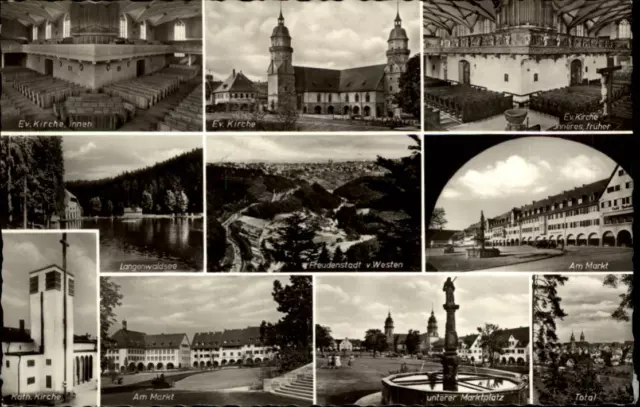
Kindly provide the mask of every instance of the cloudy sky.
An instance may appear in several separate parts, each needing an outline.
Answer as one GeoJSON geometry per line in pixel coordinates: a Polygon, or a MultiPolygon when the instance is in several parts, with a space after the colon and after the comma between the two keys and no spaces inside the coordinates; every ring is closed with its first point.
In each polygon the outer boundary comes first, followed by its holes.
{"type": "Polygon", "coordinates": [[[122,305],[114,310],[118,323],[112,327],[110,335],[121,328],[121,320],[127,320],[128,329],[149,334],[172,333],[186,333],[191,341],[195,332],[214,331],[225,329],[244,328],[248,326],[259,326],[263,320],[274,323],[278,321],[283,315],[276,310],[277,304],[272,298],[273,281],[280,280],[283,285],[288,285],[289,281],[286,277],[276,278],[268,276],[214,276],[187,275],[181,276],[146,277],[142,276],[109,277],[120,286],[120,291],[123,295],[122,305]]]}
{"type": "MultiPolygon", "coordinates": [[[[61,233],[11,233],[3,232],[4,246],[3,252],[4,260],[2,273],[4,281],[2,300],[4,312],[5,326],[19,328],[19,320],[24,318],[26,329],[30,327],[29,294],[29,272],[54,264],[62,267],[62,247],[59,242],[62,237],[61,233]]],[[[67,240],[69,245],[67,253],[67,270],[75,276],[74,317],[74,328],[75,334],[82,335],[88,333],[95,337],[97,333],[98,316],[97,311],[97,288],[96,237],[95,233],[84,233],[74,232],[67,235],[67,240]]]]}
{"type": "MultiPolygon", "coordinates": [[[[438,323],[438,334],[443,338],[446,319],[446,314],[443,308],[445,294],[442,290],[446,277],[438,275],[408,276],[377,275],[364,278],[356,276],[316,276],[316,323],[329,327],[334,338],[345,338],[364,339],[365,332],[369,329],[379,329],[384,332],[384,322],[390,309],[394,322],[394,333],[406,333],[411,329],[425,333],[432,306],[438,323]]],[[[477,333],[477,328],[487,323],[497,324],[502,328],[516,328],[522,326],[529,326],[530,316],[529,276],[476,276],[466,275],[458,277],[455,281],[455,302],[461,306],[455,315],[458,336],[477,333]]]]}
{"type": "Polygon", "coordinates": [[[562,298],[561,306],[568,315],[563,321],[556,321],[558,338],[562,342],[569,342],[572,330],[579,341],[580,332],[584,331],[586,342],[618,342],[633,339],[631,322],[619,322],[611,318],[612,313],[620,303],[619,295],[626,292],[626,286],[620,284],[616,289],[609,286],[603,286],[604,275],[578,276],[571,275],[565,285],[558,288],[558,296],[562,298]]]}
{"type": "Polygon", "coordinates": [[[69,136],[63,137],[63,146],[65,170],[65,181],[84,180],[93,180],[117,176],[123,172],[143,168],[172,158],[196,148],[202,148],[202,136],[156,136],[132,136],[110,135],[108,136],[69,136]]]}
{"type": "Polygon", "coordinates": [[[529,137],[507,141],[482,152],[464,165],[449,181],[435,205],[445,209],[448,229],[461,230],[479,221],[481,209],[487,217],[498,216],[512,209],[582,185],[608,178],[616,165],[609,157],[588,146],[567,140],[548,137],[529,137]]]}
{"type": "Polygon", "coordinates": [[[414,141],[405,135],[382,136],[358,135],[314,136],[261,136],[207,136],[206,152],[207,162],[249,162],[253,161],[262,162],[325,162],[329,160],[339,161],[358,160],[375,160],[378,155],[393,159],[411,155],[408,147],[414,145],[414,141]]]}
{"type": "MultiPolygon", "coordinates": [[[[387,40],[396,16],[396,0],[364,1],[359,0],[329,1],[314,0],[307,2],[284,0],[282,4],[283,16],[292,38],[293,62],[295,66],[341,69],[386,63],[387,40]]],[[[205,1],[207,73],[213,74],[216,80],[224,80],[234,69],[241,71],[253,80],[266,81],[266,73],[270,60],[269,48],[272,30],[276,26],[281,1],[273,0],[245,2],[231,1],[205,1]]],[[[420,24],[420,1],[399,1],[402,24],[407,33],[411,55],[419,52],[420,24]]]]}

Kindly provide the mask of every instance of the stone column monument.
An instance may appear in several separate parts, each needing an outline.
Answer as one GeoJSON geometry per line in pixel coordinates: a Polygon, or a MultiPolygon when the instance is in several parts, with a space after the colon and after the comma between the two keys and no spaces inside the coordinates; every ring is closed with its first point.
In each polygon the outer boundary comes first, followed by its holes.
{"type": "Polygon", "coordinates": [[[446,294],[446,300],[443,306],[447,314],[446,322],[445,335],[444,354],[442,358],[443,374],[443,391],[458,391],[457,378],[459,359],[457,354],[458,342],[458,338],[456,330],[455,317],[455,312],[459,309],[459,305],[455,304],[454,295],[455,288],[453,282],[449,276],[444,284],[443,290],[446,294]]]}

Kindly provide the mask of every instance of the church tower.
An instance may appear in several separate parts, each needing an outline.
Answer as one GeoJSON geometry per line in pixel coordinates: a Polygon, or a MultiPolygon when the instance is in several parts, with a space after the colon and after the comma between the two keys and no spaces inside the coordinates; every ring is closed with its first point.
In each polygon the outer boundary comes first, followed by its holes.
{"type": "Polygon", "coordinates": [[[278,25],[273,29],[271,37],[271,46],[269,49],[271,57],[271,61],[268,70],[268,108],[273,111],[284,104],[288,104],[291,108],[295,108],[296,99],[295,92],[295,79],[292,61],[293,48],[291,46],[291,37],[288,29],[284,24],[284,18],[281,9],[278,21],[278,25]]]}
{"type": "Polygon", "coordinates": [[[570,339],[570,349],[571,353],[575,353],[576,349],[575,336],[573,332],[573,330],[570,339]]]}
{"type": "Polygon", "coordinates": [[[399,5],[397,13],[394,23],[394,28],[391,30],[388,41],[388,49],[386,53],[387,59],[387,64],[385,68],[385,93],[388,104],[392,100],[392,96],[400,91],[400,77],[406,70],[407,62],[409,58],[410,52],[408,48],[408,39],[406,31],[402,26],[402,21],[399,14],[399,5]]]}
{"type": "Polygon", "coordinates": [[[73,317],[74,289],[74,276],[56,265],[53,265],[31,272],[29,278],[29,297],[31,336],[38,352],[42,353],[49,362],[38,371],[44,375],[38,379],[51,385],[46,388],[56,392],[71,391],[73,387],[73,343],[74,321],[73,317]]]}
{"type": "Polygon", "coordinates": [[[387,339],[387,343],[391,346],[393,346],[394,338],[394,327],[393,320],[389,311],[388,315],[385,321],[384,330],[385,335],[387,339]]]}
{"type": "Polygon", "coordinates": [[[585,336],[583,331],[582,330],[580,337],[580,342],[585,342],[585,336]]]}
{"type": "Polygon", "coordinates": [[[428,320],[427,331],[427,336],[430,338],[438,338],[438,330],[437,321],[435,315],[434,316],[433,305],[431,315],[428,320]]]}

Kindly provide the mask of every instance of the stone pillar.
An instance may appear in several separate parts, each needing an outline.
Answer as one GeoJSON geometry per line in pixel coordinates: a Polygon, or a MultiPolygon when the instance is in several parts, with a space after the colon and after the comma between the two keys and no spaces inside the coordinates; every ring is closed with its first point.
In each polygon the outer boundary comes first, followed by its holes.
{"type": "Polygon", "coordinates": [[[443,289],[446,293],[446,300],[443,306],[447,315],[445,331],[445,335],[444,354],[442,358],[443,374],[443,391],[458,391],[457,378],[459,359],[457,355],[458,342],[458,338],[456,330],[455,317],[455,312],[459,309],[459,305],[455,305],[454,294],[455,288],[453,282],[449,276],[444,284],[443,289]]]}

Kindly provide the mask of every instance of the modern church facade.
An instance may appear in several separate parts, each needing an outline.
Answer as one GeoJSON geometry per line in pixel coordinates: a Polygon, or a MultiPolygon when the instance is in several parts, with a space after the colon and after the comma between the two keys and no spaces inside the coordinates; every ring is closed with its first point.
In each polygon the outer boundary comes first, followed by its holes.
{"type": "Polygon", "coordinates": [[[37,394],[63,394],[73,392],[80,384],[97,381],[100,373],[100,364],[97,349],[97,340],[86,336],[74,335],[74,316],[75,276],[56,265],[51,265],[29,273],[29,330],[25,326],[25,321],[21,320],[18,328],[2,328],[2,347],[4,358],[2,369],[3,386],[2,391],[4,396],[37,394]]]}

